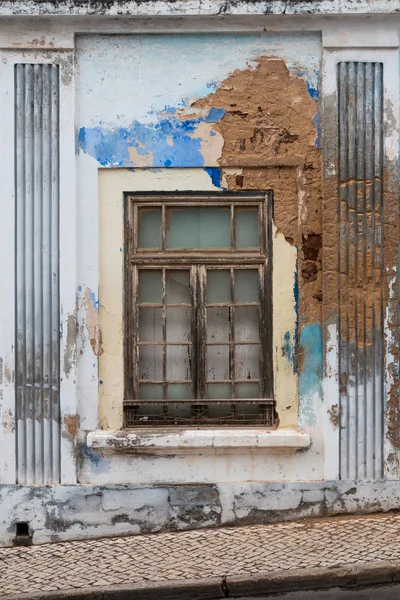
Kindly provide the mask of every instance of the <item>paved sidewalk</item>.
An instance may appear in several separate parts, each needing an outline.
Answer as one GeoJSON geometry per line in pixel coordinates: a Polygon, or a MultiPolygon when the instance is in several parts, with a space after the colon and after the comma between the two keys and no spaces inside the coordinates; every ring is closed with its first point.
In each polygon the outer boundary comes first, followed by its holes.
{"type": "Polygon", "coordinates": [[[400,514],[393,514],[311,520],[289,523],[154,534],[96,540],[57,543],[27,548],[0,548],[0,597],[9,596],[21,597],[23,593],[96,589],[152,582],[163,585],[173,582],[209,580],[228,578],[256,578],[263,574],[286,573],[289,578],[299,571],[317,573],[322,569],[376,566],[400,565],[400,514]]]}

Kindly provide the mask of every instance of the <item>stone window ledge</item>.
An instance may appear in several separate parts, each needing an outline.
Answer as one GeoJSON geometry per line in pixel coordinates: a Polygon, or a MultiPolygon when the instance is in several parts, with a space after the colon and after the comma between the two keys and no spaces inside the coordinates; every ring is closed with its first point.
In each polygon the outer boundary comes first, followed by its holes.
{"type": "Polygon", "coordinates": [[[291,429],[272,430],[260,429],[245,429],[222,428],[218,429],[177,429],[167,430],[163,429],[111,430],[100,430],[89,432],[87,438],[87,445],[94,450],[113,452],[134,453],[142,451],[161,452],[176,452],[188,450],[211,449],[256,449],[287,450],[295,451],[309,448],[311,444],[310,435],[299,430],[291,429]]]}

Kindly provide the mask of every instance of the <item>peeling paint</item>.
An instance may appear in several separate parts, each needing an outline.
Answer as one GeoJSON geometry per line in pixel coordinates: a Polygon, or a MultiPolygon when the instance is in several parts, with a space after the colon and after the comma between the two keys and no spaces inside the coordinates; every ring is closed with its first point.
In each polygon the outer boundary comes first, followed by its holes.
{"type": "Polygon", "coordinates": [[[286,357],[289,362],[293,364],[296,358],[296,347],[295,334],[293,334],[288,330],[284,335],[284,344],[282,348],[282,355],[286,357]]]}
{"type": "Polygon", "coordinates": [[[102,344],[102,335],[98,325],[98,316],[99,302],[94,293],[89,288],[85,288],[84,298],[82,302],[82,307],[84,308],[86,315],[86,327],[91,347],[95,356],[99,356],[103,353],[102,344]]]}
{"type": "Polygon", "coordinates": [[[73,441],[75,439],[78,427],[78,416],[76,415],[71,415],[65,414],[64,417],[63,421],[65,426],[65,432],[67,437],[73,441]]]}
{"type": "Polygon", "coordinates": [[[328,411],[330,421],[336,429],[339,425],[340,420],[338,404],[333,404],[329,410],[328,411]]]}
{"type": "Polygon", "coordinates": [[[67,323],[66,327],[67,329],[66,344],[64,352],[64,373],[68,378],[75,364],[76,358],[76,341],[77,325],[76,318],[75,314],[70,314],[67,318],[67,323]]]}
{"type": "Polygon", "coordinates": [[[1,424],[4,432],[7,433],[14,433],[15,429],[15,420],[14,415],[11,409],[8,408],[1,410],[1,406],[0,408],[1,420],[1,424]]]}
{"type": "Polygon", "coordinates": [[[219,168],[211,167],[207,167],[209,168],[205,168],[205,170],[210,177],[213,185],[216,187],[221,187],[221,171],[219,168]]]}
{"type": "MultiPolygon", "coordinates": [[[[203,123],[214,123],[221,119],[224,114],[224,109],[212,108],[205,117],[181,120],[175,116],[164,117],[160,116],[156,123],[145,124],[135,121],[128,127],[112,129],[101,123],[95,127],[82,127],[78,133],[79,149],[94,157],[103,166],[133,167],[148,164],[155,167],[201,167],[204,163],[204,159],[201,149],[202,138],[196,136],[195,133],[198,126],[203,123]],[[147,157],[147,161],[143,160],[132,160],[138,155],[147,157]]],[[[207,134],[211,137],[212,130],[210,129],[207,134]]]]}

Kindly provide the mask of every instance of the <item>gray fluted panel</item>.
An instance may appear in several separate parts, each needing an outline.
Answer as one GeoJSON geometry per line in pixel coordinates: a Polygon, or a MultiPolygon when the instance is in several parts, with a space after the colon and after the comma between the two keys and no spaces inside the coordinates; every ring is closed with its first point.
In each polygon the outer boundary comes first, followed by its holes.
{"type": "Polygon", "coordinates": [[[15,68],[15,131],[16,217],[16,396],[17,428],[17,480],[19,484],[46,484],[60,482],[60,355],[59,334],[60,328],[59,305],[59,69],[57,65],[37,64],[18,64],[15,68]]]}
{"type": "Polygon", "coordinates": [[[383,379],[383,178],[383,63],[353,62],[342,62],[338,64],[339,132],[339,263],[340,267],[339,284],[339,329],[340,351],[339,362],[340,384],[340,475],[342,479],[357,480],[380,480],[383,476],[383,408],[384,404],[383,379]]]}

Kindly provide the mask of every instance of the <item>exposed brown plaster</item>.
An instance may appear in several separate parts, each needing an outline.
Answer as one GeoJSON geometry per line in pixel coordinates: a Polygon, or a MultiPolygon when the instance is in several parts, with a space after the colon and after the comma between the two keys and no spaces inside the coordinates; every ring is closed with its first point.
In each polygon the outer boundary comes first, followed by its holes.
{"type": "Polygon", "coordinates": [[[65,433],[65,437],[67,437],[71,440],[74,440],[75,438],[78,426],[78,416],[76,415],[68,415],[68,414],[64,416],[65,433]]]}
{"type": "Polygon", "coordinates": [[[225,115],[214,127],[222,135],[224,142],[220,163],[221,167],[242,167],[241,173],[227,173],[225,179],[229,190],[274,190],[274,223],[277,229],[287,240],[298,247],[299,294],[300,323],[320,321],[321,305],[321,250],[312,258],[305,258],[302,247],[310,235],[318,239],[321,246],[321,151],[315,146],[316,132],[314,117],[318,110],[318,103],[310,97],[304,79],[291,75],[284,60],[263,57],[258,60],[257,66],[235,71],[219,86],[215,92],[193,104],[195,109],[225,108],[225,115]]]}

